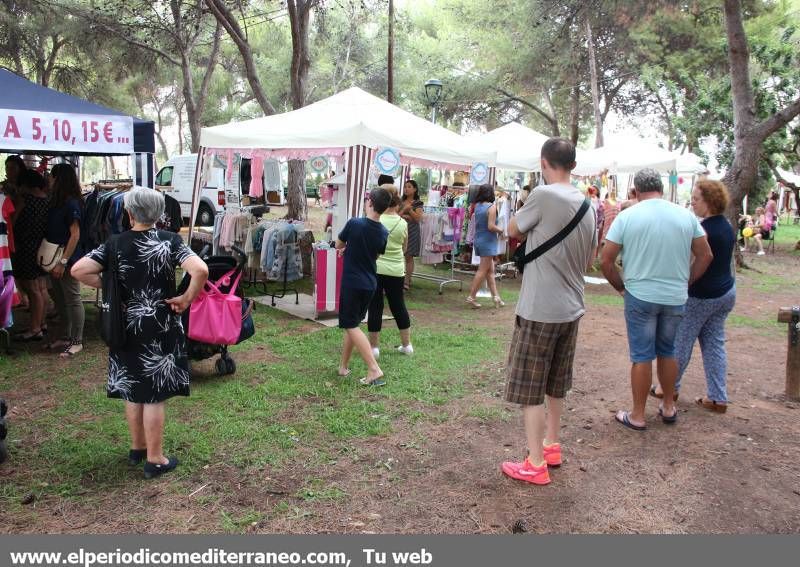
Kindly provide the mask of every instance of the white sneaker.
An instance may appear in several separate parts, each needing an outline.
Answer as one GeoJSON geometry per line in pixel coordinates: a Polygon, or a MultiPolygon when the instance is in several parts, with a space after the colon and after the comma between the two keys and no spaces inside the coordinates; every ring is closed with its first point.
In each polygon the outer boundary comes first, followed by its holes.
{"type": "Polygon", "coordinates": [[[380,351],[379,348],[375,347],[372,348],[372,353],[374,357],[376,360],[378,359],[380,355],[380,351]]]}
{"type": "Polygon", "coordinates": [[[757,254],[759,256],[765,255],[765,251],[758,251],[757,254]]]}
{"type": "Polygon", "coordinates": [[[410,344],[406,346],[402,346],[402,345],[397,347],[397,351],[402,354],[408,355],[412,355],[414,351],[413,346],[410,344]]]}

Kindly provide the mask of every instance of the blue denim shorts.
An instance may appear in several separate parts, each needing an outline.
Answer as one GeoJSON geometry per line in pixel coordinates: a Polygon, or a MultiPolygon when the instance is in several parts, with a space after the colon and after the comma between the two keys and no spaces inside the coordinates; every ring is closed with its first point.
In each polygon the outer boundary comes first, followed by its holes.
{"type": "Polygon", "coordinates": [[[650,362],[658,357],[675,358],[675,341],[677,329],[685,311],[685,305],[674,306],[652,303],[640,300],[626,291],[624,298],[624,308],[631,362],[635,363],[650,362]]]}

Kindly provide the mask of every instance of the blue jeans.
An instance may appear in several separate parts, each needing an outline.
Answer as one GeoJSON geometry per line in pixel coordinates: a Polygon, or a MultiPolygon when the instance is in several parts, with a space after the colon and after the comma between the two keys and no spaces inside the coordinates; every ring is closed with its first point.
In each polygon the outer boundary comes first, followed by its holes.
{"type": "Polygon", "coordinates": [[[679,367],[679,373],[675,391],[680,389],[681,381],[690,360],[695,341],[699,339],[707,385],[707,399],[727,404],[726,378],[727,374],[727,356],[725,346],[725,321],[735,305],[736,291],[735,286],[725,294],[718,298],[708,299],[689,298],[686,305],[686,315],[680,325],[676,342],[676,351],[679,367]]]}
{"type": "Polygon", "coordinates": [[[675,339],[677,330],[684,313],[685,305],[676,306],[659,304],[642,301],[626,291],[624,297],[625,306],[624,308],[631,362],[636,363],[650,362],[658,357],[667,358],[675,358],[675,339]]]}

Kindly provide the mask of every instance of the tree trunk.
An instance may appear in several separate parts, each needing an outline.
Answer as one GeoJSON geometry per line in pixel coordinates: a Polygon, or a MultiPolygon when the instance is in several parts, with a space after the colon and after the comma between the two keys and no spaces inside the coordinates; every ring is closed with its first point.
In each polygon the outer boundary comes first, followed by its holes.
{"type": "Polygon", "coordinates": [[[181,70],[183,78],[183,96],[186,109],[187,117],[190,133],[190,145],[192,154],[197,152],[199,148],[201,124],[200,123],[200,116],[197,110],[193,92],[193,80],[191,66],[187,57],[182,56],[181,63],[181,70]]]}
{"type": "Polygon", "coordinates": [[[573,144],[577,145],[580,133],[580,87],[577,83],[572,89],[571,95],[570,128],[570,138],[573,144]]]}
{"type": "Polygon", "coordinates": [[[184,143],[183,136],[183,104],[176,105],[177,126],[178,130],[178,138],[177,155],[183,154],[184,143]]]}
{"type": "Polygon", "coordinates": [[[389,0],[388,27],[388,42],[387,65],[387,100],[390,104],[394,102],[394,4],[393,0],[389,0]]]}
{"type": "Polygon", "coordinates": [[[591,25],[587,15],[586,22],[587,46],[590,72],[590,76],[592,99],[596,132],[595,147],[602,147],[604,143],[603,140],[603,123],[600,108],[598,78],[593,37],[591,25]]]}
{"type": "Polygon", "coordinates": [[[287,207],[287,219],[305,220],[307,217],[307,201],[305,187],[305,161],[301,160],[288,160],[288,167],[287,207]]]}
{"type": "MultiPolygon", "coordinates": [[[[305,104],[307,79],[310,66],[310,61],[308,43],[308,29],[311,9],[314,3],[310,0],[288,0],[287,6],[291,27],[292,41],[291,84],[291,95],[292,105],[294,109],[302,108],[305,104]]],[[[300,160],[290,160],[288,171],[287,204],[287,217],[293,219],[306,219],[307,207],[305,185],[305,163],[300,160]]]]}
{"type": "Polygon", "coordinates": [[[558,114],[551,96],[549,89],[546,89],[544,95],[550,111],[550,115],[551,127],[553,132],[553,136],[557,137],[561,136],[560,128],[558,121],[558,114]]]}
{"type": "Polygon", "coordinates": [[[292,105],[294,109],[302,108],[305,104],[306,86],[310,62],[308,46],[308,29],[311,4],[310,0],[288,0],[287,6],[291,25],[292,43],[291,82],[291,95],[292,105]]]}
{"type": "Polygon", "coordinates": [[[244,64],[246,78],[253,94],[265,115],[271,115],[277,112],[268,99],[262,87],[256,68],[251,47],[246,35],[240,27],[236,18],[227,7],[224,0],[205,0],[206,4],[219,23],[223,26],[238,48],[244,64]]]}

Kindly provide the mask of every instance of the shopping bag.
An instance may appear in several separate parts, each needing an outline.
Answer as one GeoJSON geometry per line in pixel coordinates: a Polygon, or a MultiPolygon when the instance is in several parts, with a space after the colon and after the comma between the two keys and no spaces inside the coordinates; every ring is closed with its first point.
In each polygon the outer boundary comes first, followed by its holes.
{"type": "Polygon", "coordinates": [[[254,308],[254,302],[250,299],[242,299],[242,314],[240,334],[236,344],[238,344],[252,337],[255,333],[254,321],[252,316],[252,312],[254,308]]]}
{"type": "Polygon", "coordinates": [[[232,345],[237,343],[242,329],[242,299],[235,294],[241,275],[241,271],[228,292],[223,294],[219,289],[221,282],[232,275],[235,270],[231,270],[216,282],[207,282],[190,307],[188,337],[193,340],[207,344],[222,345],[232,345]]]}
{"type": "Polygon", "coordinates": [[[107,252],[107,264],[101,275],[102,289],[101,301],[96,322],[98,334],[108,347],[115,349],[123,348],[127,341],[127,324],[121,298],[120,277],[118,264],[117,239],[113,236],[105,244],[107,252]]]}

